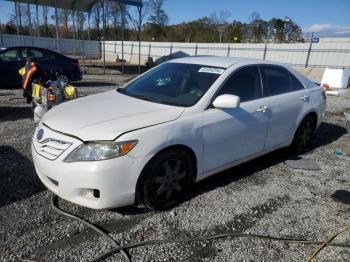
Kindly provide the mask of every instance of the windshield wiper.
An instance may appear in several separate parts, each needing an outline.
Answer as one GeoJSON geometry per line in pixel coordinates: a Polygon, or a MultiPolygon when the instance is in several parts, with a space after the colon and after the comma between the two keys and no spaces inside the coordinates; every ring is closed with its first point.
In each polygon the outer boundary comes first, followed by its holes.
{"type": "Polygon", "coordinates": [[[161,103],[161,100],[154,98],[149,97],[141,95],[133,95],[135,94],[131,95],[133,97],[144,100],[154,102],[161,103]]]}

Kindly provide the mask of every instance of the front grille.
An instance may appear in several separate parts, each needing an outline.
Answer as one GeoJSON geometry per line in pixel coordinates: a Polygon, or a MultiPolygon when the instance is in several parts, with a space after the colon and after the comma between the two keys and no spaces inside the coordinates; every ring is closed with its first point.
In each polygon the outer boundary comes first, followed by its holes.
{"type": "Polygon", "coordinates": [[[38,153],[43,156],[51,160],[55,160],[56,159],[71,145],[71,143],[55,139],[47,138],[49,139],[46,139],[42,142],[36,143],[36,148],[38,153]]]}

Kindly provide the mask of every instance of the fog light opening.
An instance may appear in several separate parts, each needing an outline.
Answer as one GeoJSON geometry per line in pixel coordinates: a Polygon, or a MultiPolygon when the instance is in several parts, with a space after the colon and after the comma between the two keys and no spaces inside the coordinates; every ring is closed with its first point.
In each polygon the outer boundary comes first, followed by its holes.
{"type": "Polygon", "coordinates": [[[82,189],[82,196],[91,200],[98,200],[100,197],[100,191],[97,189],[82,189]]]}
{"type": "Polygon", "coordinates": [[[93,196],[96,198],[100,198],[100,191],[96,189],[93,189],[93,196]]]}

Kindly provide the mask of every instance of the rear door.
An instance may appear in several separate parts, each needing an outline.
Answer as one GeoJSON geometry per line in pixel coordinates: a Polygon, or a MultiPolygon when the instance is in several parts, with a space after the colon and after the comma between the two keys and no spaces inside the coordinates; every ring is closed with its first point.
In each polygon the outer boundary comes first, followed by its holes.
{"type": "Polygon", "coordinates": [[[204,171],[209,172],[217,168],[258,153],[263,150],[268,126],[268,111],[262,108],[267,107],[266,102],[262,95],[261,81],[258,66],[249,66],[238,70],[231,75],[213,99],[218,96],[224,94],[232,94],[240,97],[241,101],[240,107],[236,108],[228,109],[210,108],[204,111],[203,116],[204,158],[204,171]]]}
{"type": "Polygon", "coordinates": [[[50,78],[52,75],[52,57],[51,52],[44,50],[45,49],[28,48],[28,56],[31,57],[35,57],[37,60],[39,64],[39,65],[48,75],[50,78]]]}
{"type": "Polygon", "coordinates": [[[304,88],[300,82],[286,69],[284,67],[272,65],[264,65],[260,67],[263,83],[264,96],[268,101],[270,114],[269,125],[265,147],[268,149],[291,141],[293,137],[301,115],[303,115],[309,102],[308,90],[304,88]]]}
{"type": "Polygon", "coordinates": [[[11,85],[17,85],[21,83],[21,77],[19,74],[18,69],[19,71],[21,65],[20,56],[18,49],[9,49],[0,54],[0,75],[3,77],[0,77],[0,82],[2,86],[11,85]]]}

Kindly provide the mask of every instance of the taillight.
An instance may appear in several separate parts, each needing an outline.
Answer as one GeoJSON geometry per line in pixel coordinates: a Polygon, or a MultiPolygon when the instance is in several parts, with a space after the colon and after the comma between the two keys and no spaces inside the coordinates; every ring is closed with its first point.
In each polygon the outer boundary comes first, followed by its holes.
{"type": "Polygon", "coordinates": [[[79,60],[74,60],[72,63],[76,68],[80,70],[80,65],[79,60]]]}

